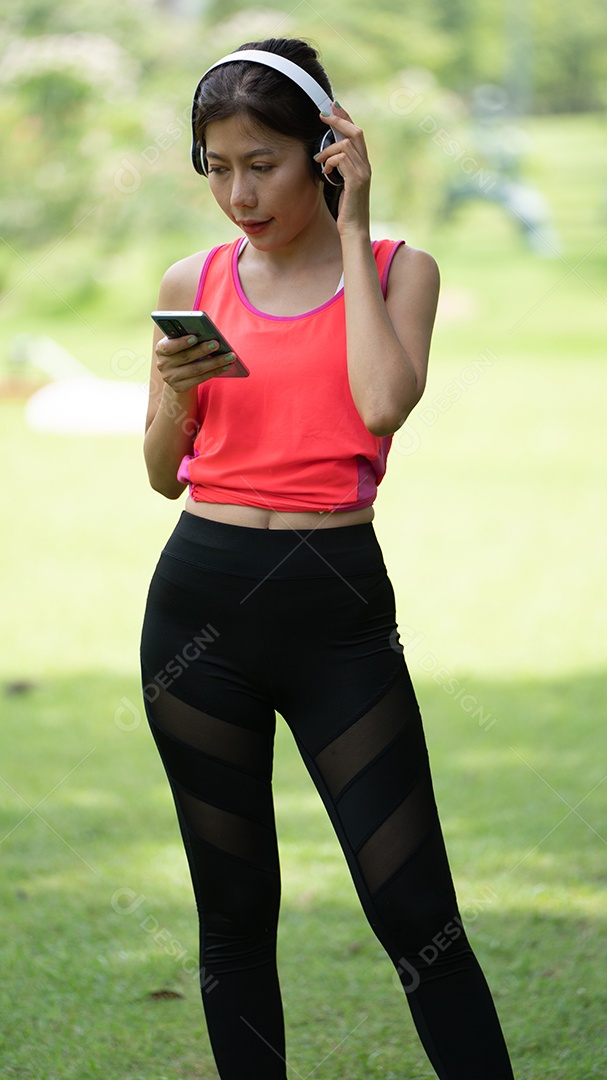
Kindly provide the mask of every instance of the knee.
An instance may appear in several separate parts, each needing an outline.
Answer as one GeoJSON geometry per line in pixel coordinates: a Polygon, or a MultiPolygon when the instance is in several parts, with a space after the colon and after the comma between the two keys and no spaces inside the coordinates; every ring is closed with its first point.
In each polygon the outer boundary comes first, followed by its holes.
{"type": "Polygon", "coordinates": [[[375,932],[386,948],[394,962],[398,963],[403,958],[421,960],[423,964],[431,955],[433,963],[445,954],[453,956],[466,946],[466,935],[458,909],[456,896],[450,878],[435,882],[432,888],[414,887],[404,874],[401,880],[396,879],[391,885],[374,898],[375,932]]]}
{"type": "Polygon", "coordinates": [[[216,891],[214,903],[201,914],[201,953],[204,963],[216,976],[256,968],[275,961],[279,905],[279,888],[275,881],[268,880],[265,886],[252,889],[224,889],[216,891]]]}
{"type": "Polygon", "coordinates": [[[258,872],[251,875],[246,884],[242,879],[232,882],[216,882],[208,892],[204,907],[203,918],[206,934],[214,934],[224,939],[239,940],[248,940],[276,933],[280,900],[280,888],[279,881],[274,875],[258,872]]]}
{"type": "Polygon", "coordinates": [[[469,972],[476,961],[460,920],[457,916],[451,920],[424,945],[416,952],[401,954],[393,960],[400,983],[407,994],[413,993],[421,986],[469,972]]]}

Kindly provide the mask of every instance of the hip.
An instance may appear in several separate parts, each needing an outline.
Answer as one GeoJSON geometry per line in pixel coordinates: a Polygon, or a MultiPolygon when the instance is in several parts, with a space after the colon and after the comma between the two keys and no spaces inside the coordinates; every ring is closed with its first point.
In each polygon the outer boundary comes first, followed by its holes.
{"type": "Polygon", "coordinates": [[[345,700],[364,703],[394,678],[403,660],[398,640],[394,593],[371,521],[337,529],[261,529],[210,520],[183,512],[162,552],[150,589],[142,638],[142,658],[149,682],[155,671],[168,672],[169,664],[186,656],[188,671],[180,676],[178,696],[193,702],[199,692],[205,696],[207,712],[222,708],[222,695],[230,685],[237,697],[253,688],[256,695],[272,701],[282,714],[298,715],[319,696],[341,706],[345,700]]]}

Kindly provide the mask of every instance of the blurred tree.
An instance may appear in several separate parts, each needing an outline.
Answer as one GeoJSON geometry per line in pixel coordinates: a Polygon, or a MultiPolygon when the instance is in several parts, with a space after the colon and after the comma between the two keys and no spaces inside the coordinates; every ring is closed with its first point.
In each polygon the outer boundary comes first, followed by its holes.
{"type": "Polygon", "coordinates": [[[533,7],[534,62],[534,109],[540,112],[578,112],[604,108],[607,103],[607,5],[604,0],[584,0],[583,4],[573,6],[565,0],[535,0],[533,7]]]}
{"type": "Polygon", "coordinates": [[[5,51],[0,74],[4,104],[0,129],[5,150],[0,217],[0,228],[4,236],[19,236],[26,230],[40,242],[67,230],[91,208],[91,172],[98,164],[103,147],[110,142],[110,112],[114,122],[124,102],[133,98],[137,87],[138,63],[107,35],[80,33],[16,38],[5,51]],[[92,131],[96,133],[96,140],[88,137],[92,131]]]}
{"type": "Polygon", "coordinates": [[[158,234],[191,227],[192,195],[200,190],[188,164],[188,101],[202,69],[218,56],[244,41],[269,36],[300,35],[318,44],[339,94],[369,131],[379,165],[376,198],[384,220],[401,214],[403,208],[438,206],[438,190],[450,165],[446,143],[438,145],[440,131],[447,131],[452,145],[463,139],[467,106],[476,85],[500,84],[540,111],[596,109],[607,100],[607,13],[605,0],[585,0],[583,8],[573,9],[563,0],[502,0],[412,0],[404,8],[400,0],[334,0],[329,13],[304,0],[293,8],[282,0],[266,0],[263,9],[243,0],[105,0],[65,0],[58,6],[47,0],[20,0],[6,9],[0,19],[0,136],[3,148],[3,168],[0,180],[0,234],[8,241],[31,247],[63,238],[83,220],[102,227],[102,243],[115,250],[144,228],[158,234]]]}

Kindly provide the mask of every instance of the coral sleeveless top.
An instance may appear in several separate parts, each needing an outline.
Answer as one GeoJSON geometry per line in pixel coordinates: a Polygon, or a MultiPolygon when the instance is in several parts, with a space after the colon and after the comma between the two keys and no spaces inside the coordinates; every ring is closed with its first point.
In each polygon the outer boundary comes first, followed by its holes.
{"type": "MultiPolygon", "coordinates": [[[[194,501],[246,505],[288,512],[355,510],[371,505],[385,471],[392,436],[376,437],[367,430],[355,406],[348,381],[344,293],[343,287],[325,304],[301,315],[286,317],[270,315],[255,309],[246,298],[239,280],[238,259],[245,237],[211,250],[203,267],[193,310],[206,310],[250,371],[249,378],[213,378],[198,386],[199,428],[192,454],[183,459],[177,477],[188,484],[194,501]]],[[[390,264],[401,241],[384,240],[373,243],[373,252],[385,297],[390,264]]]]}

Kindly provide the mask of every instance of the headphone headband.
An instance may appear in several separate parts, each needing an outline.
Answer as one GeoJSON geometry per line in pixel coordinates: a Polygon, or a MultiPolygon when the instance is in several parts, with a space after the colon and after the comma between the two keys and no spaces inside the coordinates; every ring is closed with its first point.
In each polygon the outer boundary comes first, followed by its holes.
{"type": "Polygon", "coordinates": [[[299,85],[318,107],[320,111],[329,111],[331,104],[331,99],[319,83],[302,68],[290,60],[278,54],[261,50],[241,50],[227,55],[214,64],[202,75],[201,83],[211,70],[226,63],[240,61],[247,61],[256,62],[275,69],[283,74],[299,85]]]}
{"type": "MultiPolygon", "coordinates": [[[[201,84],[212,70],[227,63],[242,61],[255,62],[277,70],[299,86],[311,99],[320,111],[329,112],[332,104],[331,99],[319,83],[301,67],[285,57],[272,52],[251,49],[237,51],[227,55],[209,67],[204,73],[199,82],[194,95],[192,110],[192,140],[191,157],[195,170],[201,175],[205,175],[201,159],[201,148],[195,133],[195,123],[197,112],[197,99],[201,84]]],[[[343,138],[341,134],[334,130],[333,135],[336,140],[343,138]]]]}

